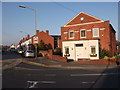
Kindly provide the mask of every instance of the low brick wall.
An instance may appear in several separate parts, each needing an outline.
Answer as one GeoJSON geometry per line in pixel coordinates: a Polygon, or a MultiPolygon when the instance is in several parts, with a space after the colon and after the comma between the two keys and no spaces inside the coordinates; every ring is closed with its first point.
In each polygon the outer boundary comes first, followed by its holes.
{"type": "Polygon", "coordinates": [[[49,59],[52,59],[62,61],[67,62],[67,58],[59,56],[60,55],[51,55],[53,56],[49,59]]]}
{"type": "Polygon", "coordinates": [[[53,51],[51,49],[49,52],[49,56],[47,56],[51,59],[57,60],[60,61],[67,62],[67,59],[68,58],[57,55],[53,55],[53,51]]]}
{"type": "Polygon", "coordinates": [[[116,64],[116,59],[108,59],[110,60],[104,59],[101,59],[97,60],[91,60],[87,61],[81,60],[77,62],[80,64],[106,64],[104,65],[109,64],[116,64]]]}
{"type": "Polygon", "coordinates": [[[42,54],[43,57],[48,57],[49,51],[44,51],[40,50],[39,53],[42,54]]]}
{"type": "MultiPolygon", "coordinates": [[[[97,60],[79,60],[78,63],[81,64],[102,64],[100,65],[105,64],[116,64],[116,61],[120,62],[120,59],[108,59],[110,60],[104,59],[101,59],[97,60]]],[[[53,55],[53,51],[51,50],[47,51],[42,51],[38,52],[40,53],[44,56],[49,58],[52,59],[56,60],[61,61],[67,62],[67,58],[65,57],[64,57],[57,55],[53,55]]]]}
{"type": "Polygon", "coordinates": [[[67,62],[67,58],[65,57],[64,57],[57,55],[53,55],[53,51],[51,50],[47,51],[39,51],[39,53],[41,53],[43,57],[48,57],[48,58],[56,60],[61,61],[67,62]]]}

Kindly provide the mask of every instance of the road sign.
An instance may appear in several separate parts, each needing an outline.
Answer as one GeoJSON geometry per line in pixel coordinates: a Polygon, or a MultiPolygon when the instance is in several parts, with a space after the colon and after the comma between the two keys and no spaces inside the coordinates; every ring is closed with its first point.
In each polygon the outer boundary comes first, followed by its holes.
{"type": "Polygon", "coordinates": [[[38,44],[38,37],[36,36],[34,37],[33,38],[33,42],[34,44],[38,44]]]}

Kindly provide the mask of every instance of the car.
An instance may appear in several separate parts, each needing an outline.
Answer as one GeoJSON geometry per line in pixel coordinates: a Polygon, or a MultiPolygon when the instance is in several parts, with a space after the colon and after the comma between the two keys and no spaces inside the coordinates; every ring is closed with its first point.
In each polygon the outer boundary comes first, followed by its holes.
{"type": "Polygon", "coordinates": [[[18,49],[17,53],[18,52],[20,54],[24,53],[23,52],[23,50],[22,49],[18,49]]]}
{"type": "Polygon", "coordinates": [[[31,50],[26,50],[24,53],[24,57],[35,57],[35,55],[33,51],[31,50]]]}

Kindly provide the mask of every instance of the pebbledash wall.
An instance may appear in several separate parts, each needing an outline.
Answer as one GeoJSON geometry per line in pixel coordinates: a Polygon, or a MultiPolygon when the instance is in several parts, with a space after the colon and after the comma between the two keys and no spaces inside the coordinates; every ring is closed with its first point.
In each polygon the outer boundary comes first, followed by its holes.
{"type": "Polygon", "coordinates": [[[60,43],[61,41],[60,47],[62,48],[63,56],[63,57],[67,56],[69,58],[67,59],[72,59],[77,61],[77,60],[86,58],[87,59],[99,59],[100,49],[104,49],[108,51],[109,52],[109,56],[113,56],[116,51],[116,33],[109,21],[110,20],[106,21],[102,20],[95,17],[87,14],[83,12],[81,12],[70,21],[68,23],[61,27],[61,38],[60,43]]]}

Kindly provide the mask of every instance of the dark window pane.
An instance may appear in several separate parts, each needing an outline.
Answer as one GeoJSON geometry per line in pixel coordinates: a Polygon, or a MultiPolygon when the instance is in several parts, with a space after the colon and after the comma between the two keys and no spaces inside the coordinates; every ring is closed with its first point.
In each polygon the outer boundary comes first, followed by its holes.
{"type": "Polygon", "coordinates": [[[76,47],[83,47],[83,44],[76,44],[76,47]]]}

